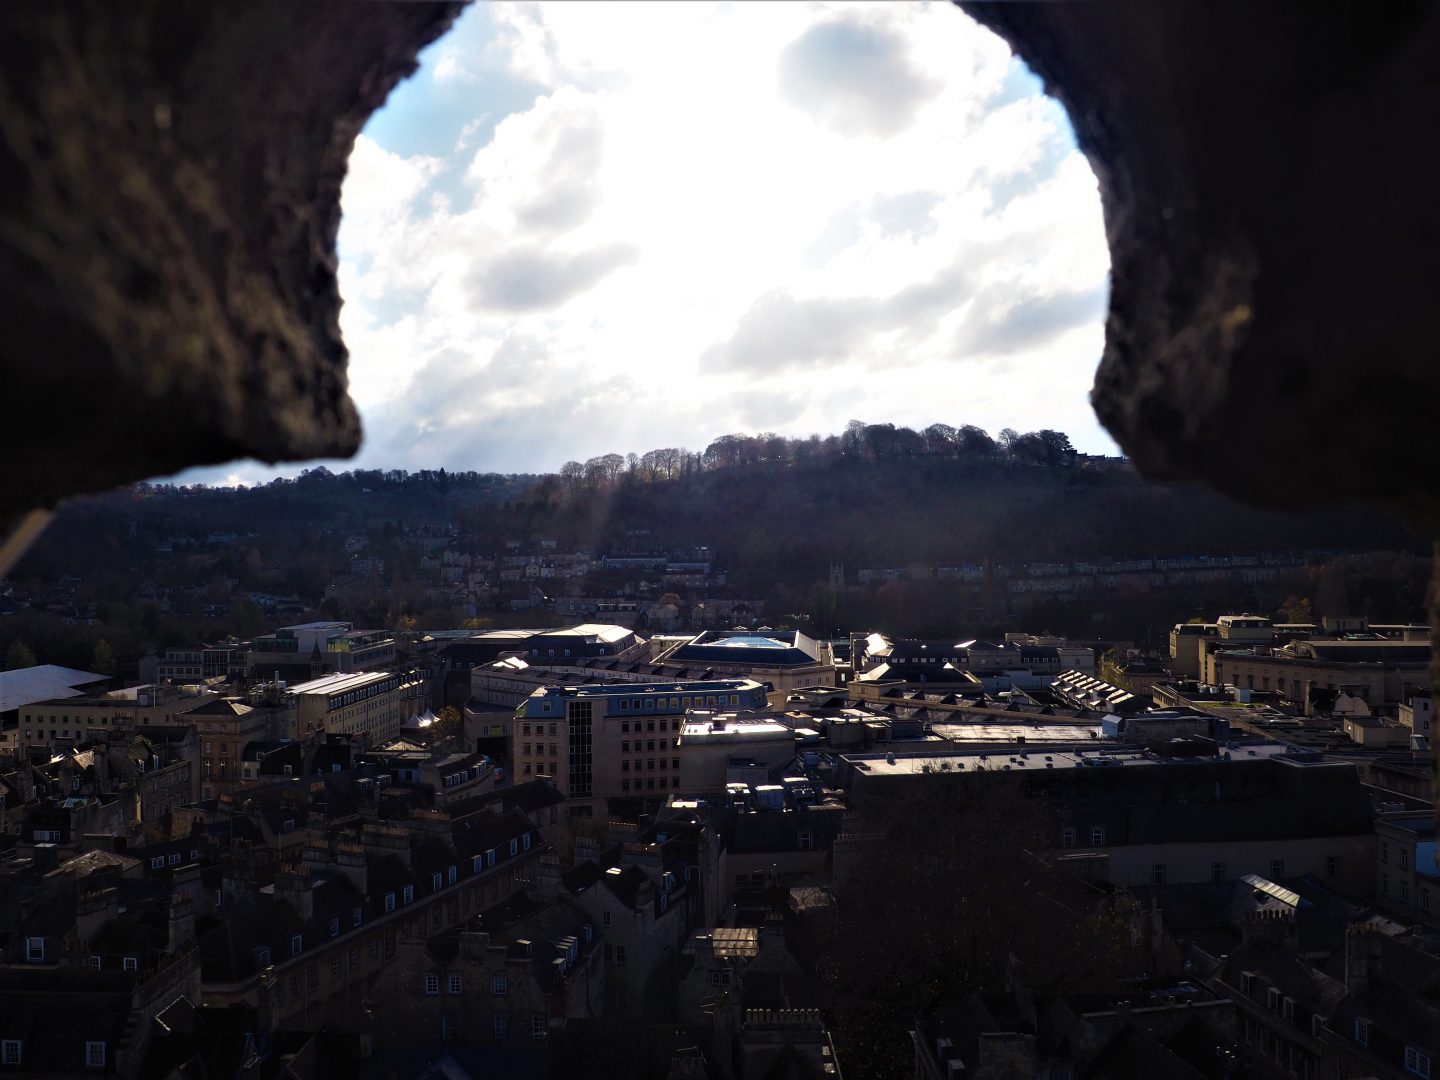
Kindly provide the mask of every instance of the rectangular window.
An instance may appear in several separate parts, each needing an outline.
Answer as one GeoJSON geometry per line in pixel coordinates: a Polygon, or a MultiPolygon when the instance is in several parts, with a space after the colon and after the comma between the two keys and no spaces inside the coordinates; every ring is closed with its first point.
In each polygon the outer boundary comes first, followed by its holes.
{"type": "Polygon", "coordinates": [[[0,1064],[9,1065],[20,1065],[22,1061],[22,1040],[7,1039],[0,1042],[0,1064]]]}
{"type": "Polygon", "coordinates": [[[403,892],[403,901],[406,905],[412,903],[414,898],[414,889],[413,885],[405,885],[403,892]]]}
{"type": "Polygon", "coordinates": [[[611,927],[611,912],[607,910],[602,912],[602,925],[605,927],[611,927]]]}
{"type": "Polygon", "coordinates": [[[1367,1019],[1357,1018],[1354,1023],[1354,1036],[1357,1043],[1362,1046],[1368,1046],[1370,1033],[1370,1021],[1367,1019]]]}
{"type": "Polygon", "coordinates": [[[337,918],[333,918],[329,920],[329,930],[331,938],[338,937],[340,932],[340,920],[337,918]]]}
{"type": "Polygon", "coordinates": [[[291,948],[292,956],[297,956],[301,953],[303,946],[303,936],[300,934],[294,934],[291,938],[291,948]]]}
{"type": "Polygon", "coordinates": [[[1217,883],[1225,881],[1225,863],[1222,861],[1214,861],[1211,865],[1211,881],[1217,883]]]}
{"type": "Polygon", "coordinates": [[[26,942],[26,958],[28,962],[43,962],[45,958],[45,939],[41,937],[27,937],[26,942]]]}
{"type": "Polygon", "coordinates": [[[509,843],[509,855],[514,856],[518,854],[518,840],[512,838],[509,843]]]}
{"type": "Polygon", "coordinates": [[[359,928],[362,924],[362,909],[359,907],[355,907],[352,912],[352,926],[359,928]]]}
{"type": "Polygon", "coordinates": [[[444,1015],[441,1019],[441,1039],[446,1042],[455,1040],[455,1026],[453,1018],[444,1015]]]}
{"type": "Polygon", "coordinates": [[[461,974],[450,974],[448,978],[448,992],[452,995],[461,995],[463,986],[461,974]]]}
{"type": "Polygon", "coordinates": [[[1398,861],[1400,869],[1404,870],[1409,868],[1409,852],[1401,848],[1398,853],[1398,861]]]}
{"type": "Polygon", "coordinates": [[[432,874],[432,891],[439,891],[442,886],[442,876],[439,872],[432,874]]]}
{"type": "Polygon", "coordinates": [[[508,992],[508,982],[506,974],[497,974],[492,977],[492,994],[496,996],[505,996],[508,992]]]}
{"type": "Polygon", "coordinates": [[[1326,875],[1333,878],[1337,875],[1338,869],[1338,859],[1334,856],[1328,856],[1326,859],[1326,875]]]}
{"type": "Polygon", "coordinates": [[[384,909],[387,913],[395,911],[395,894],[392,892],[386,894],[384,902],[384,909]]]}
{"type": "Polygon", "coordinates": [[[1092,826],[1090,838],[1091,846],[1104,846],[1105,842],[1105,830],[1103,826],[1092,826]]]}
{"type": "Polygon", "coordinates": [[[1075,846],[1076,835],[1074,827],[1067,827],[1062,829],[1062,846],[1066,848],[1071,848],[1075,846]]]}
{"type": "Polygon", "coordinates": [[[532,1016],[532,1040],[539,1040],[545,1038],[546,1034],[546,1020],[543,1015],[537,1014],[532,1016]]]}
{"type": "Polygon", "coordinates": [[[426,974],[424,977],[424,991],[426,995],[438,995],[440,991],[440,980],[438,974],[426,974]]]}
{"type": "Polygon", "coordinates": [[[85,1045],[86,1067],[91,1068],[104,1068],[106,1063],[106,1043],[102,1041],[87,1041],[85,1045]]]}
{"type": "Polygon", "coordinates": [[[508,1039],[508,1018],[504,1015],[496,1015],[493,1022],[494,1038],[498,1041],[504,1041],[508,1039]]]}
{"type": "Polygon", "coordinates": [[[1405,1046],[1405,1067],[1408,1072],[1428,1080],[1431,1076],[1431,1060],[1429,1055],[1411,1046],[1405,1046]]]}
{"type": "Polygon", "coordinates": [[[1153,864],[1151,874],[1151,883],[1157,885],[1163,885],[1166,881],[1166,864],[1153,864]]]}
{"type": "Polygon", "coordinates": [[[138,970],[138,958],[133,956],[128,956],[123,958],[122,963],[122,969],[128,971],[134,971],[138,970]]]}
{"type": "Polygon", "coordinates": [[[1272,880],[1277,880],[1284,876],[1284,859],[1273,859],[1270,863],[1270,875],[1272,880]]]}

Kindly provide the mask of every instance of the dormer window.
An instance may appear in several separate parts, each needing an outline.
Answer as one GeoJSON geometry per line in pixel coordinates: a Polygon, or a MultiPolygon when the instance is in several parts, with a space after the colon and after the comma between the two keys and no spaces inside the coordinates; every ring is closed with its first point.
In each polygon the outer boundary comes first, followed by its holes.
{"type": "Polygon", "coordinates": [[[457,879],[457,870],[456,866],[452,865],[447,868],[447,882],[450,884],[454,884],[457,879]]]}
{"type": "Polygon", "coordinates": [[[403,891],[403,902],[408,905],[413,902],[414,896],[414,885],[405,885],[403,891]]]}
{"type": "Polygon", "coordinates": [[[45,939],[41,937],[26,937],[26,962],[37,963],[45,961],[45,939]]]}
{"type": "Polygon", "coordinates": [[[298,956],[302,952],[303,944],[303,936],[300,934],[294,934],[291,938],[291,950],[292,956],[298,956]]]}
{"type": "Polygon", "coordinates": [[[512,839],[509,843],[509,854],[514,857],[518,852],[518,840],[512,839]]]}
{"type": "Polygon", "coordinates": [[[329,921],[330,938],[338,937],[340,932],[340,922],[339,918],[331,918],[329,921]]]}
{"type": "Polygon", "coordinates": [[[1354,1025],[1354,1038],[1357,1043],[1362,1046],[1369,1046],[1371,1023],[1368,1019],[1362,1018],[1356,1018],[1354,1025]]]}

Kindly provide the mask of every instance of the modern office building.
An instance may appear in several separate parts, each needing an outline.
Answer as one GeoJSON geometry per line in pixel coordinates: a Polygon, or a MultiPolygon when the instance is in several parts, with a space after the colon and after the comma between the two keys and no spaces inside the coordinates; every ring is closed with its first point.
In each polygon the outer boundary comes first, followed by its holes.
{"type": "Polygon", "coordinates": [[[429,707],[427,682],[417,671],[404,672],[375,672],[337,673],[288,687],[286,705],[294,714],[293,731],[299,736],[315,733],[364,734],[372,745],[397,736],[405,720],[429,707]]]}
{"type": "Polygon", "coordinates": [[[656,797],[660,799],[681,787],[678,741],[684,717],[691,709],[738,711],[764,709],[768,703],[764,686],[750,678],[687,682],[554,686],[538,689],[518,707],[511,728],[512,758],[519,783],[539,775],[551,776],[575,813],[603,812],[608,798],[656,797]]]}

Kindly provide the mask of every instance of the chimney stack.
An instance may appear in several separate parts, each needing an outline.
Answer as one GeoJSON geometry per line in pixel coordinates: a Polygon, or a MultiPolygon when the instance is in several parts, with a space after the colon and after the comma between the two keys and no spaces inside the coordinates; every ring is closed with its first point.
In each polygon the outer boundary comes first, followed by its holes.
{"type": "Polygon", "coordinates": [[[173,896],[169,908],[168,931],[168,949],[173,954],[178,954],[191,945],[195,939],[195,916],[194,903],[188,895],[181,893],[173,896]]]}
{"type": "Polygon", "coordinates": [[[544,904],[555,900],[560,894],[562,873],[559,857],[552,854],[545,854],[541,859],[536,873],[534,886],[535,898],[544,904]]]}

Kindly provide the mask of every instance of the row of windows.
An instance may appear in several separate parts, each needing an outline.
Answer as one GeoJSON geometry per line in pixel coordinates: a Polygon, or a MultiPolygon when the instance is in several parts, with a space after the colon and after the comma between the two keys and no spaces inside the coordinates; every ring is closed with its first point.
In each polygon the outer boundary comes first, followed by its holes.
{"type": "MultiPolygon", "coordinates": [[[[167,855],[155,856],[150,859],[150,869],[163,869],[167,864],[171,866],[180,865],[182,858],[182,853],[177,852],[167,855]]],[[[190,854],[191,860],[199,860],[199,849],[191,849],[190,854]]]]}
{"type": "MultiPolygon", "coordinates": [[[[644,771],[655,771],[657,767],[656,759],[651,758],[644,762],[644,771]]],[[[627,759],[621,762],[621,772],[631,772],[631,761],[627,759]]],[[[664,772],[667,768],[667,759],[661,757],[658,761],[658,769],[664,772]]],[[[680,768],[680,760],[677,756],[668,760],[676,771],[680,768]]],[[[642,771],[642,760],[636,759],[633,764],[636,772],[642,771]]]]}
{"type": "MultiPolygon", "coordinates": [[[[668,785],[665,777],[660,777],[658,781],[658,787],[662,789],[668,787],[677,789],[681,786],[679,777],[670,777],[668,785]]],[[[657,778],[648,778],[643,781],[645,790],[655,790],[657,786],[657,778]]],[[[630,792],[632,788],[630,780],[621,780],[621,788],[623,792],[630,792]]],[[[642,781],[636,778],[633,789],[637,791],[642,790],[642,781]]]]}
{"type": "Polygon", "coordinates": [[[357,703],[394,690],[400,687],[401,681],[399,675],[372,685],[327,698],[327,708],[331,711],[349,706],[357,703]]]}
{"type": "MultiPolygon", "coordinates": [[[[1396,894],[1399,900],[1406,903],[1410,903],[1410,884],[1407,878],[1401,878],[1397,883],[1396,894]]],[[[1431,899],[1430,890],[1422,887],[1418,891],[1418,902],[1421,909],[1427,911],[1431,910],[1431,899]]],[[[1383,871],[1379,876],[1381,894],[1387,897],[1391,896],[1388,874],[1383,871]]]]}
{"type": "MultiPolygon", "coordinates": [[[[1091,827],[1089,834],[1090,838],[1090,846],[1097,847],[1105,845],[1106,837],[1105,827],[1096,825],[1091,827]]],[[[1077,830],[1073,827],[1064,827],[1062,831],[1062,846],[1069,848],[1076,846],[1077,830]]]]}
{"type": "MultiPolygon", "coordinates": [[[[546,724],[537,723],[533,725],[535,735],[541,735],[546,734],[546,724]]],[[[522,735],[530,737],[532,725],[527,723],[521,725],[522,729],[522,735]]],[[[557,724],[551,722],[548,726],[548,733],[551,737],[557,735],[557,724]]]]}
{"type": "MultiPolygon", "coordinates": [[[[0,1040],[0,1064],[7,1066],[21,1066],[24,1062],[23,1040],[15,1039],[0,1040]]],[[[106,1068],[107,1042],[86,1040],[85,1045],[85,1064],[87,1068],[102,1069],[106,1068]]]]}
{"type": "MultiPolygon", "coordinates": [[[[492,1023],[493,1036],[496,1041],[507,1041],[509,1037],[509,1018],[502,1014],[494,1016],[492,1023]]],[[[531,1019],[531,1039],[540,1040],[546,1037],[547,1025],[544,1015],[536,1014],[531,1019]]],[[[455,1018],[448,1016],[441,1016],[441,1040],[446,1042],[453,1041],[456,1037],[455,1018]]]]}
{"type": "MultiPolygon", "coordinates": [[[[657,729],[657,720],[644,720],[645,730],[654,733],[657,729]]],[[[630,733],[632,729],[630,720],[622,720],[621,725],[622,733],[630,733]]],[[[680,719],[669,720],[671,731],[678,732],[680,728],[680,719]]],[[[638,734],[642,730],[641,725],[642,721],[636,719],[634,723],[634,733],[638,734]]],[[[666,720],[658,720],[658,730],[662,732],[666,730],[666,720]]]]}

